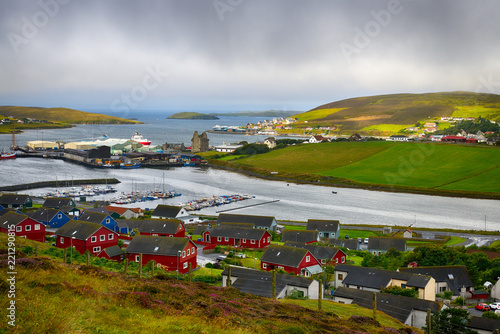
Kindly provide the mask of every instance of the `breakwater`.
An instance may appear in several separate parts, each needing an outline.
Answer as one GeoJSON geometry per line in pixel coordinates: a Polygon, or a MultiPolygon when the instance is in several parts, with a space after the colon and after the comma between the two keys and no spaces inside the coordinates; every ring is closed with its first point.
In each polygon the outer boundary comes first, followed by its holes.
{"type": "Polygon", "coordinates": [[[115,178],[111,178],[109,179],[93,179],[71,180],[43,181],[39,182],[24,184],[15,185],[11,186],[0,187],[0,191],[20,191],[24,190],[41,188],[56,187],[69,187],[77,185],[105,184],[117,184],[121,182],[115,178]]]}

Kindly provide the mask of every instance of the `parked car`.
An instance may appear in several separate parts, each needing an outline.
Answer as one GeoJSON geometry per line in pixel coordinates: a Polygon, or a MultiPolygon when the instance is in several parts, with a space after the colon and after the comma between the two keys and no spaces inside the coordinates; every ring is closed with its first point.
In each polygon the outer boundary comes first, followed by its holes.
{"type": "Polygon", "coordinates": [[[482,311],[490,311],[490,306],[488,304],[480,303],[475,306],[475,309],[482,311]]]}
{"type": "Polygon", "coordinates": [[[496,302],[489,304],[490,309],[493,310],[500,310],[500,302],[496,302]]]}
{"type": "Polygon", "coordinates": [[[247,256],[243,253],[236,253],[235,257],[240,258],[244,258],[247,256]]]}
{"type": "Polygon", "coordinates": [[[349,235],[345,235],[345,239],[349,239],[349,235]]]}
{"type": "Polygon", "coordinates": [[[496,310],[494,311],[495,313],[496,314],[500,315],[500,310],[496,310]]]}
{"type": "Polygon", "coordinates": [[[358,243],[361,243],[362,242],[362,238],[358,238],[358,243]]]}
{"type": "Polygon", "coordinates": [[[364,241],[365,244],[368,244],[369,240],[369,238],[365,238],[364,241]]]}

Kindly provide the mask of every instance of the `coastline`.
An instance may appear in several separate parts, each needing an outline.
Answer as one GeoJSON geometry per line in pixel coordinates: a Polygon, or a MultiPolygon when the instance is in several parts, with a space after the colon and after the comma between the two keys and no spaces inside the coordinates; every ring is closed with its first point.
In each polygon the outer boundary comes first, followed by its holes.
{"type": "MultiPolygon", "coordinates": [[[[393,187],[385,185],[375,185],[348,183],[340,183],[330,182],[323,180],[311,181],[275,176],[279,174],[264,175],[253,171],[245,170],[217,164],[209,162],[206,166],[222,170],[226,170],[245,175],[255,177],[266,180],[279,181],[300,184],[307,184],[327,187],[348,188],[359,189],[373,191],[377,191],[397,193],[404,193],[422,195],[440,196],[447,197],[456,197],[476,199],[500,200],[500,194],[478,193],[451,191],[424,189],[405,187],[393,187]]],[[[319,178],[322,176],[316,176],[319,178]]]]}

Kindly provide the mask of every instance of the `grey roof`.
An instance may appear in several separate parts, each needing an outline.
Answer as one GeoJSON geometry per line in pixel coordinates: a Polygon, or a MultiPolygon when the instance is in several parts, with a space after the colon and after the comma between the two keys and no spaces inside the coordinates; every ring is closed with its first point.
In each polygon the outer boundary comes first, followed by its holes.
{"type": "Polygon", "coordinates": [[[26,203],[30,198],[29,195],[13,194],[5,194],[0,197],[0,202],[1,204],[14,205],[22,205],[26,203]]]}
{"type": "Polygon", "coordinates": [[[205,226],[195,226],[194,228],[193,235],[200,235],[206,231],[208,230],[209,226],[203,225],[205,226]]]}
{"type": "Polygon", "coordinates": [[[328,238],[328,242],[329,244],[341,247],[343,246],[343,241],[342,239],[338,239],[328,238]]]}
{"type": "MultiPolygon", "coordinates": [[[[230,285],[244,293],[248,293],[268,298],[272,298],[272,272],[258,270],[231,266],[231,277],[237,277],[238,279],[230,285]]],[[[278,295],[285,289],[287,285],[302,288],[308,288],[313,281],[313,279],[292,275],[276,273],[276,294],[278,295]]],[[[227,267],[221,274],[227,276],[228,270],[227,267]]]]}
{"type": "Polygon", "coordinates": [[[7,213],[8,212],[17,212],[17,209],[13,208],[3,208],[1,209],[0,210],[0,216],[1,216],[7,213]]]}
{"type": "Polygon", "coordinates": [[[178,228],[180,223],[181,224],[183,223],[177,219],[148,219],[140,221],[143,222],[136,228],[142,233],[156,233],[173,234],[177,233],[178,228]]]}
{"type": "Polygon", "coordinates": [[[130,230],[135,229],[139,230],[139,229],[143,222],[143,220],[122,219],[116,219],[118,226],[122,227],[124,226],[128,226],[130,230]]]}
{"type": "Polygon", "coordinates": [[[284,230],[282,236],[282,241],[285,242],[289,241],[296,242],[304,243],[313,242],[317,242],[318,240],[318,235],[319,235],[318,231],[293,230],[284,230]]]}
{"type": "Polygon", "coordinates": [[[64,213],[68,213],[72,211],[81,211],[81,210],[73,206],[65,205],[58,208],[64,213]]]}
{"type": "Polygon", "coordinates": [[[259,240],[263,237],[265,233],[270,233],[265,230],[261,229],[257,229],[245,227],[241,227],[233,225],[221,225],[212,227],[209,231],[211,237],[226,237],[238,239],[250,239],[259,240]]]}
{"type": "Polygon", "coordinates": [[[343,241],[343,247],[348,248],[350,250],[357,250],[359,247],[359,242],[355,239],[348,239],[343,241]]]}
{"type": "Polygon", "coordinates": [[[0,217],[0,226],[8,230],[8,226],[14,224],[12,225],[17,225],[29,217],[25,215],[17,213],[17,212],[8,210],[8,212],[1,216],[0,217]]]}
{"type": "Polygon", "coordinates": [[[254,226],[271,228],[275,218],[271,216],[260,216],[252,215],[232,214],[228,214],[222,213],[218,215],[217,224],[220,224],[224,222],[241,223],[246,223],[253,224],[254,226]]]}
{"type": "Polygon", "coordinates": [[[161,205],[157,205],[157,206],[153,212],[152,211],[152,216],[175,218],[179,213],[182,209],[182,207],[177,206],[161,205]]]}
{"type": "Polygon", "coordinates": [[[430,276],[418,275],[411,273],[399,272],[375,268],[363,267],[344,264],[340,264],[335,267],[335,271],[344,271],[349,273],[344,279],[342,283],[348,285],[359,286],[376,289],[381,289],[386,287],[392,279],[397,279],[407,281],[406,285],[410,287],[425,288],[431,278],[430,276]]]}
{"type": "Polygon", "coordinates": [[[305,249],[286,246],[270,245],[264,253],[261,258],[261,262],[266,262],[289,267],[297,268],[306,255],[309,251],[305,249]]]}
{"type": "Polygon", "coordinates": [[[40,208],[35,211],[28,212],[27,215],[32,218],[41,221],[48,221],[50,220],[60,212],[60,210],[51,208],[47,208],[41,207],[43,208],[40,208]]]}
{"type": "Polygon", "coordinates": [[[91,222],[99,224],[109,216],[107,213],[94,212],[86,210],[78,217],[79,222],[80,221],[91,222]]]}
{"type": "Polygon", "coordinates": [[[471,329],[475,329],[491,331],[492,332],[497,329],[500,329],[500,320],[493,319],[489,318],[479,317],[472,316],[469,321],[468,326],[471,329]]]}
{"type": "Polygon", "coordinates": [[[331,260],[340,249],[338,248],[330,247],[326,246],[308,245],[303,244],[294,242],[287,242],[284,244],[285,246],[296,247],[306,249],[310,251],[314,256],[316,259],[321,260],[327,260],[327,261],[331,260]]]}
{"type": "Polygon", "coordinates": [[[87,222],[76,220],[71,220],[54,232],[58,236],[63,236],[77,239],[82,240],[86,240],[90,237],[96,232],[100,229],[103,228],[107,229],[109,232],[114,233],[114,232],[102,225],[91,222],[87,222]]]}
{"type": "Polygon", "coordinates": [[[161,255],[170,256],[178,256],[178,251],[183,251],[188,243],[192,242],[187,238],[152,236],[141,235],[133,238],[127,247],[126,252],[130,254],[130,253],[139,254],[139,253],[146,254],[161,255]]]}
{"type": "Polygon", "coordinates": [[[427,267],[405,268],[400,268],[400,272],[406,272],[415,273],[432,276],[435,279],[436,283],[441,282],[446,282],[453,293],[454,296],[460,296],[461,289],[463,286],[468,287],[474,287],[474,283],[471,279],[465,266],[438,266],[434,267],[427,267]]]}
{"type": "Polygon", "coordinates": [[[72,199],[70,198],[48,197],[44,202],[43,207],[52,208],[60,208],[64,206],[70,206],[71,202],[72,204],[72,199]]]}
{"type": "Polygon", "coordinates": [[[406,251],[406,239],[396,238],[374,237],[369,237],[368,247],[368,250],[383,250],[387,251],[391,248],[395,248],[399,251],[406,251]]]}
{"type": "MultiPolygon", "coordinates": [[[[429,309],[433,312],[440,310],[440,304],[437,302],[414,298],[390,294],[376,293],[377,297],[377,309],[397,319],[403,323],[405,323],[413,310],[427,311],[425,310],[429,309]]],[[[332,296],[352,299],[352,303],[369,309],[373,309],[373,291],[353,289],[342,287],[338,287],[332,296]]]]}
{"type": "Polygon", "coordinates": [[[116,256],[123,255],[124,253],[124,251],[117,245],[116,245],[104,249],[103,251],[111,258],[116,256]]]}
{"type": "Polygon", "coordinates": [[[309,219],[307,223],[307,230],[327,231],[328,232],[337,232],[339,229],[339,221],[337,220],[321,220],[309,219]]]}

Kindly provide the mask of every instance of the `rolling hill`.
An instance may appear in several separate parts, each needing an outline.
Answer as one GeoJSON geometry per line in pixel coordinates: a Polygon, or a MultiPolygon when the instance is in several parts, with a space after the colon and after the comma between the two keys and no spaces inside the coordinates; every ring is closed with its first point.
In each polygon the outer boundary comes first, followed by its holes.
{"type": "Polygon", "coordinates": [[[195,112],[178,112],[166,118],[169,119],[182,119],[205,120],[214,120],[219,119],[219,118],[213,115],[211,115],[195,112]]]}
{"type": "Polygon", "coordinates": [[[78,124],[137,124],[142,122],[102,114],[92,113],[66,108],[48,108],[34,107],[12,106],[0,106],[0,115],[8,117],[12,116],[15,119],[28,118],[43,120],[55,123],[78,124]]]}
{"type": "Polygon", "coordinates": [[[304,126],[319,125],[335,125],[342,131],[346,130],[364,132],[368,133],[377,131],[394,132],[416,124],[432,120],[439,121],[442,116],[465,117],[481,117],[491,120],[500,121],[500,95],[482,93],[460,92],[444,92],[442,93],[408,94],[395,94],[353,98],[330,103],[319,106],[307,112],[295,115],[298,120],[303,122],[307,121],[304,126]]]}

